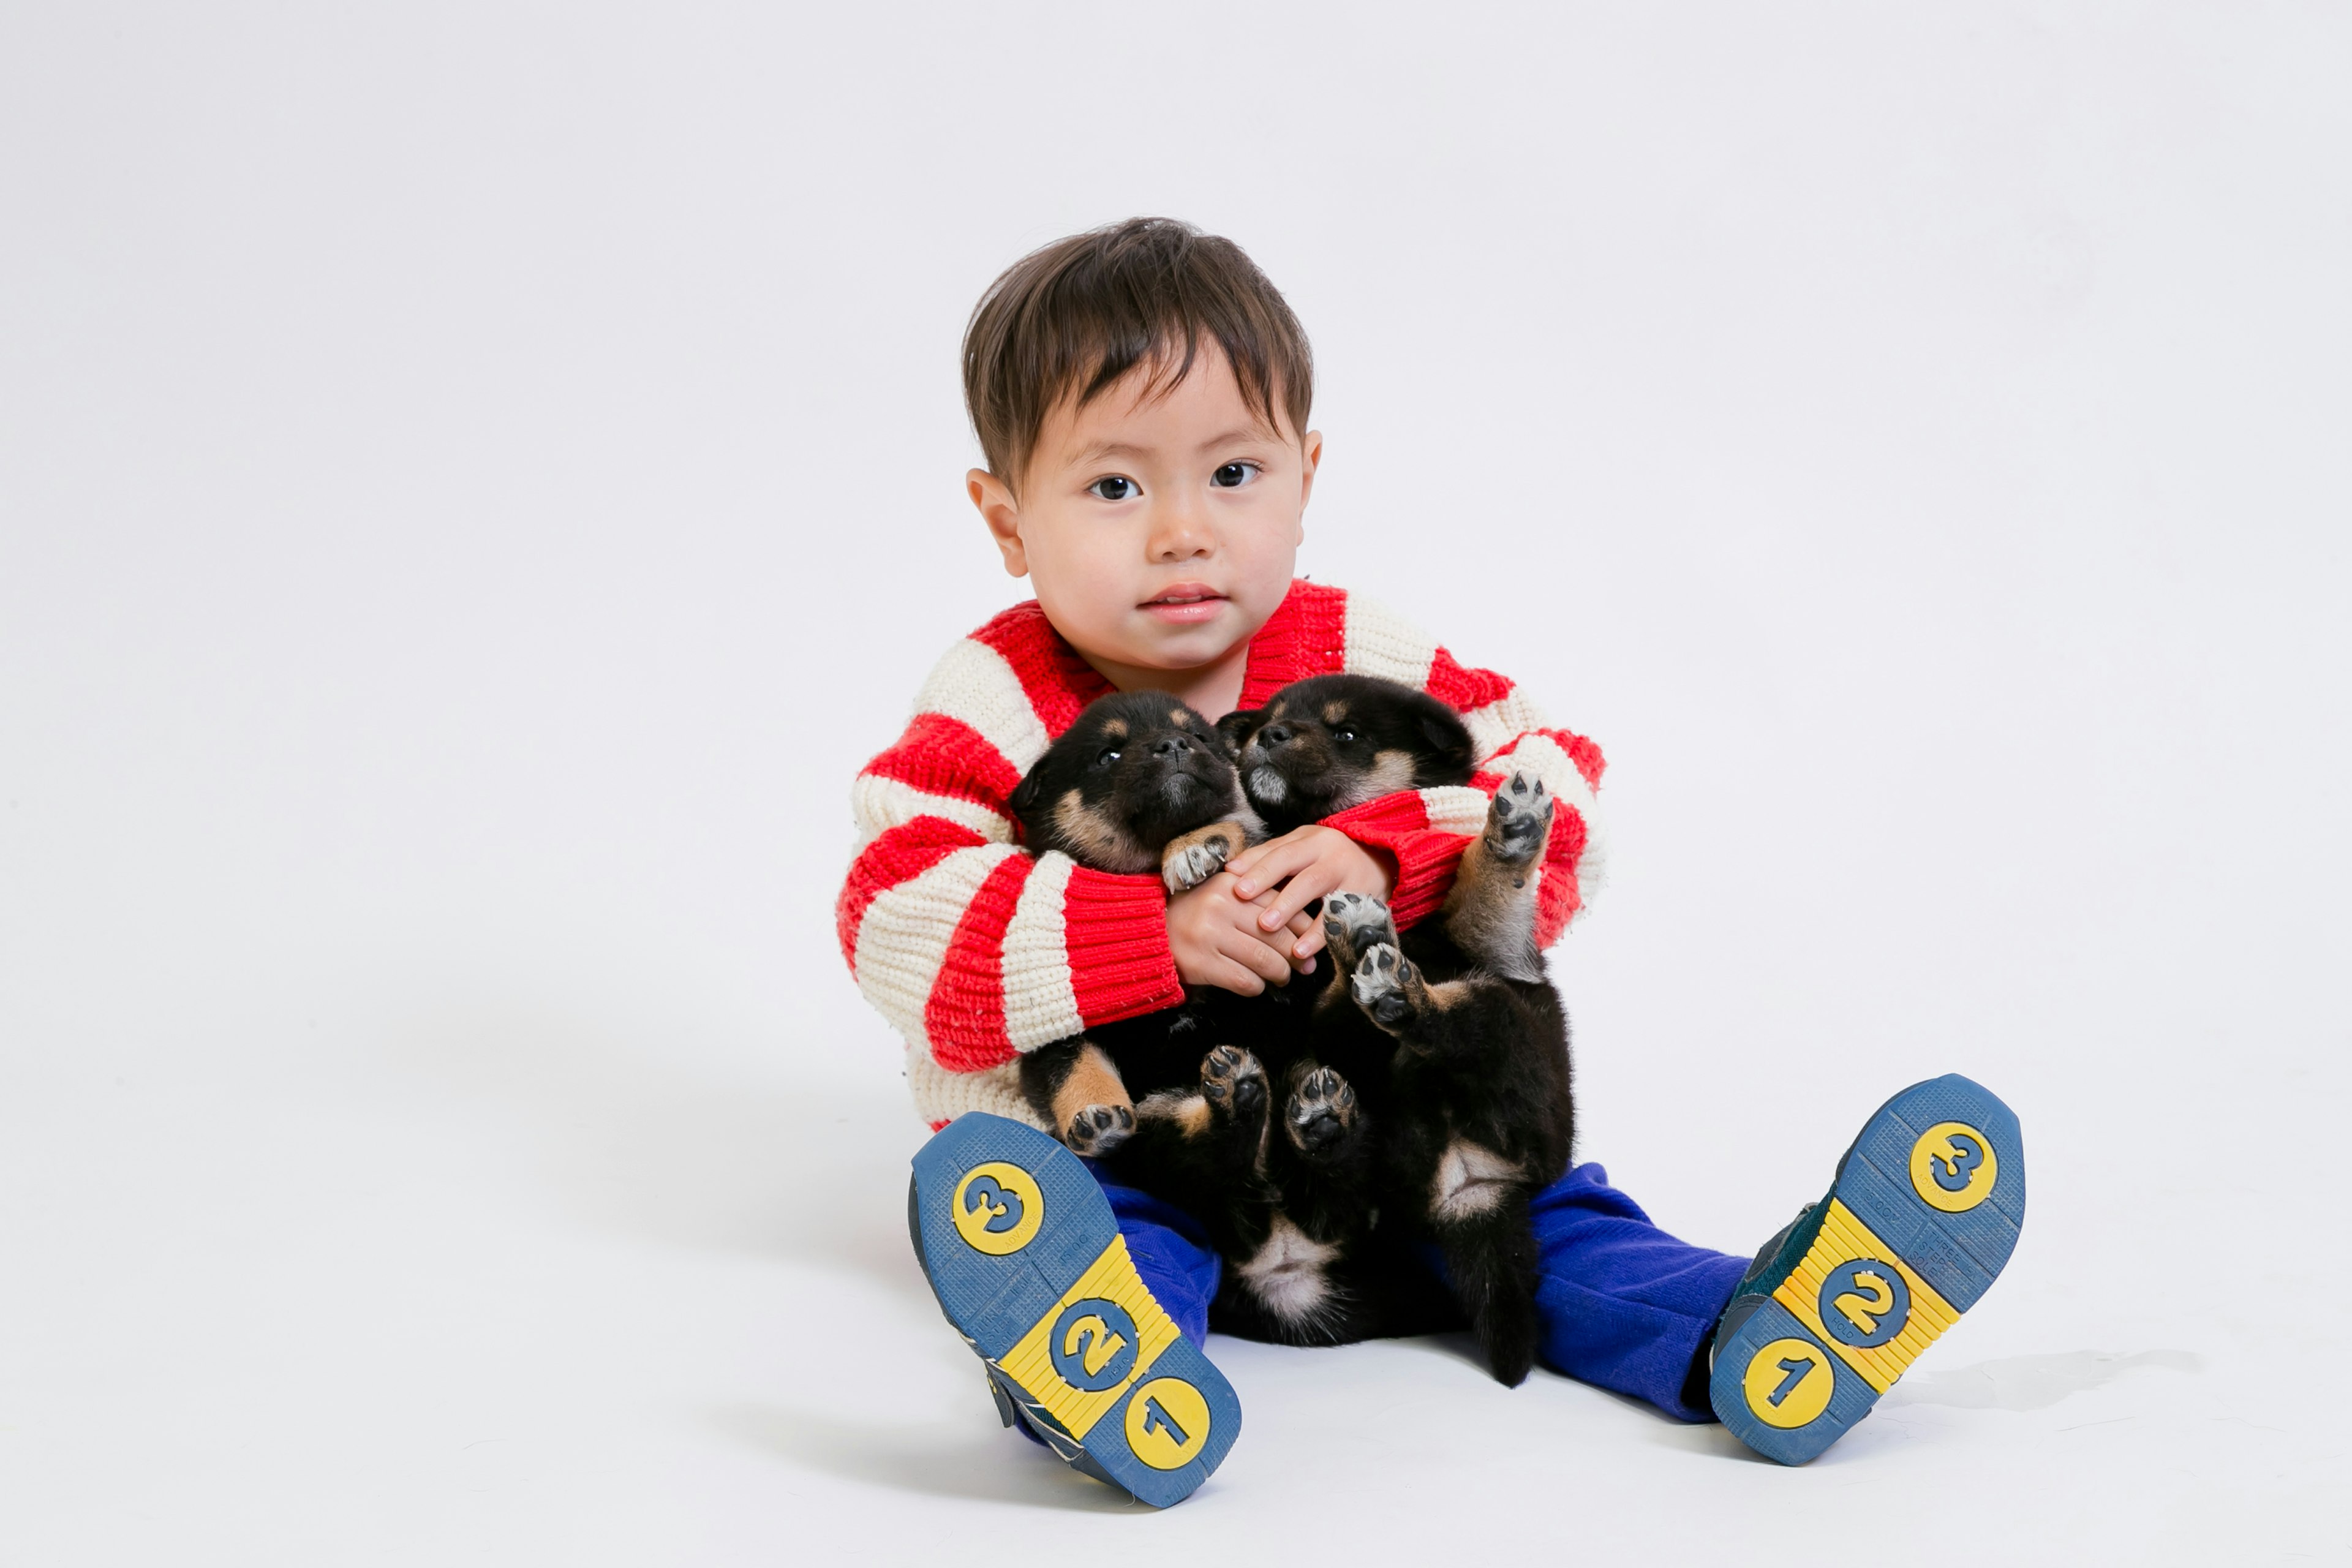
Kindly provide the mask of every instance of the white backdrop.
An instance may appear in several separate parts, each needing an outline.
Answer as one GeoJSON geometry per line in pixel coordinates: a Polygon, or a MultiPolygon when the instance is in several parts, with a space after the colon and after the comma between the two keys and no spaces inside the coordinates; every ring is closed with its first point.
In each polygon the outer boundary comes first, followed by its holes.
{"type": "Polygon", "coordinates": [[[2346,1551],[2344,1161],[2352,416],[2352,14],[2322,6],[984,7],[16,6],[0,12],[0,1510],[9,1563],[1035,1562],[1040,1552],[1419,1562],[1499,1549],[1580,1561],[1815,1561],[1837,1542],[2021,1561],[2242,1561],[2346,1551]],[[1913,1079],[1962,1069],[2006,1095],[2030,1135],[2032,1218],[2008,1277],[1850,1440],[1801,1473],[1546,1373],[1507,1394],[1445,1341],[1301,1353],[1217,1342],[1250,1423],[1225,1469],[1182,1510],[1148,1516],[1005,1435],[903,1241],[904,1161],[918,1143],[891,1037],[846,978],[830,914],[849,844],[846,788],[947,642],[1017,596],[963,499],[958,331],[995,270],[1050,237],[1135,213],[1174,213],[1239,239],[1287,292],[1316,340],[1328,453],[1302,567],[1389,601],[1607,748],[1614,881],[1554,961],[1578,1025],[1584,1149],[1675,1231],[1745,1252],[1819,1191],[1860,1119],[1913,1079]]]}

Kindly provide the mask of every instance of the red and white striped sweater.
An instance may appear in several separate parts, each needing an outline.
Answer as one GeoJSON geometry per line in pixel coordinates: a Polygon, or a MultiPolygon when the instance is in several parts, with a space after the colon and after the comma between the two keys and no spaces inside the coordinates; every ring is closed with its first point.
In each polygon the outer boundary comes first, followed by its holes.
{"type": "MultiPolygon", "coordinates": [[[[936,1128],[966,1110],[985,1110],[1035,1123],[1017,1087],[1016,1056],[1094,1026],[1176,1005],[1183,994],[1166,937],[1166,895],[1157,876],[1097,873],[1054,851],[1036,858],[1020,848],[1007,801],[1021,777],[1087,703],[1112,689],[1048,624],[1034,600],[1005,611],[950,649],[925,683],[902,737],[864,768],[852,793],[859,844],[837,905],[837,933],[861,991],[907,1040],[906,1070],[919,1114],[936,1128]]],[[[1594,797],[1604,763],[1594,742],[1547,726],[1507,677],[1467,667],[1386,610],[1341,590],[1299,580],[1250,645],[1240,705],[1251,709],[1294,679],[1343,671],[1386,677],[1418,686],[1465,713],[1480,770],[1472,785],[1392,794],[1330,818],[1330,825],[1394,855],[1400,872],[1391,900],[1397,924],[1406,928],[1441,907],[1469,836],[1480,831],[1491,793],[1517,769],[1539,774],[1560,806],[1539,880],[1538,942],[1549,947],[1598,889],[1601,858],[1594,797]]]]}

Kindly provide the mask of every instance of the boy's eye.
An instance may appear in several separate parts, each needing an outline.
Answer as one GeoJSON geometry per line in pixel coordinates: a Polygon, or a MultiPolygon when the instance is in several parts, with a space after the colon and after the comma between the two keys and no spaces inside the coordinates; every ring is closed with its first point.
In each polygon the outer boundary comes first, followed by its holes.
{"type": "Polygon", "coordinates": [[[1107,748],[1097,756],[1097,766],[1107,766],[1118,761],[1121,755],[1120,750],[1117,748],[1107,748]]]}
{"type": "Polygon", "coordinates": [[[1236,461],[1224,464],[1216,468],[1212,477],[1212,485],[1218,488],[1236,488],[1245,484],[1260,471],[1259,466],[1254,463],[1236,461]]]}
{"type": "Polygon", "coordinates": [[[1139,488],[1134,481],[1122,476],[1111,476],[1094,481],[1088,488],[1089,492],[1107,501],[1119,501],[1134,498],[1140,493],[1139,488]]]}

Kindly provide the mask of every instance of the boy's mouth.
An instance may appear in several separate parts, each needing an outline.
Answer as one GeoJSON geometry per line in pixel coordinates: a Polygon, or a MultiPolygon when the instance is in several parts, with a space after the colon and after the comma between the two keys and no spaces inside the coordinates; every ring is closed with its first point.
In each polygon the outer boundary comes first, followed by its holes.
{"type": "Polygon", "coordinates": [[[1204,584],[1181,583],[1171,586],[1138,607],[1158,619],[1173,624],[1191,624],[1213,618],[1226,601],[1224,596],[1204,584]]]}

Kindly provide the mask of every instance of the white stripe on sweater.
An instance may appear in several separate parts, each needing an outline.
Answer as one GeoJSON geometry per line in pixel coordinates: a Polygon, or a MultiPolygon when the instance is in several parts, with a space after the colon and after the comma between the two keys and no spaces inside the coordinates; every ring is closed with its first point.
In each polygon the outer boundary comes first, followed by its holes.
{"type": "Polygon", "coordinates": [[[955,850],[919,875],[877,895],[863,915],[855,943],[855,973],[861,994],[911,1043],[923,1043],[926,1005],[961,915],[982,882],[1007,857],[1023,853],[1012,847],[986,846],[955,850]]]}
{"type": "Polygon", "coordinates": [[[1017,1121],[1050,1132],[1032,1111],[1019,1086],[1017,1062],[975,1071],[951,1072],[939,1067],[921,1044],[909,1044],[905,1059],[905,1068],[917,1114],[927,1123],[947,1121],[971,1111],[981,1111],[1017,1121]]]}
{"type": "Polygon", "coordinates": [[[1002,656],[983,643],[966,637],[949,650],[934,668],[916,700],[915,711],[940,713],[971,726],[1010,763],[1015,772],[1025,773],[1049,745],[1047,734],[1011,665],[1002,656]]]}
{"type": "Polygon", "coordinates": [[[1419,689],[1425,688],[1438,645],[1385,606],[1350,592],[1344,602],[1344,671],[1397,680],[1419,689]]]}
{"type": "Polygon", "coordinates": [[[1005,1025],[1011,1047],[1021,1052],[1079,1034],[1085,1028],[1075,994],[1073,973],[1067,951],[1065,904],[1067,886],[1077,863],[1066,854],[1051,850],[1041,857],[1024,884],[1005,931],[1003,946],[1003,979],[1005,1025]]]}
{"type": "Polygon", "coordinates": [[[1480,767],[1489,766],[1489,760],[1520,735],[1544,726],[1543,717],[1534,703],[1516,689],[1507,695],[1463,715],[1472,735],[1474,762],[1480,767]]]}
{"type": "Polygon", "coordinates": [[[941,818],[973,830],[992,843],[1011,843],[1013,832],[1012,822],[1002,813],[974,801],[929,793],[898,780],[870,773],[860,775],[853,787],[853,812],[857,836],[856,849],[861,851],[883,832],[925,816],[941,818]]]}

